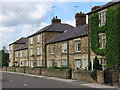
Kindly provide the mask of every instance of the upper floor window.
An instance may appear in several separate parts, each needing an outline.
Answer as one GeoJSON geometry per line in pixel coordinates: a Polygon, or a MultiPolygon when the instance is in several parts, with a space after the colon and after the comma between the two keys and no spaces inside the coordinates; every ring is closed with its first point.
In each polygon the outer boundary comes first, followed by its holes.
{"type": "Polygon", "coordinates": [[[30,56],[34,55],[33,54],[33,49],[30,49],[30,56]]]}
{"type": "Polygon", "coordinates": [[[22,57],[22,51],[20,51],[20,57],[22,57]]]}
{"type": "Polygon", "coordinates": [[[31,37],[30,40],[30,44],[33,44],[33,37],[31,37]]]}
{"type": "Polygon", "coordinates": [[[67,43],[63,43],[62,46],[62,53],[67,53],[67,43]]]}
{"type": "Polygon", "coordinates": [[[40,48],[38,46],[37,51],[37,55],[40,55],[40,48]]]}
{"type": "Polygon", "coordinates": [[[99,26],[101,26],[105,25],[106,21],[106,11],[101,12],[99,13],[99,17],[100,21],[99,26]]]}
{"type": "Polygon", "coordinates": [[[55,46],[53,44],[51,47],[51,54],[54,54],[55,52],[55,46]]]}
{"type": "Polygon", "coordinates": [[[37,41],[39,44],[40,40],[40,35],[37,35],[37,41]]]}
{"type": "Polygon", "coordinates": [[[24,56],[27,57],[27,50],[24,51],[24,56]]]}
{"type": "Polygon", "coordinates": [[[81,50],[81,44],[80,40],[76,41],[75,42],[75,52],[80,52],[81,50]]]}
{"type": "Polygon", "coordinates": [[[14,46],[10,45],[9,48],[10,52],[13,48],[12,47],[14,46]]]}
{"type": "Polygon", "coordinates": [[[19,52],[16,52],[16,57],[19,57],[19,54],[18,56],[19,52]]]}
{"type": "Polygon", "coordinates": [[[104,33],[100,33],[99,35],[99,39],[100,49],[103,48],[107,47],[106,46],[106,34],[104,33]]]}

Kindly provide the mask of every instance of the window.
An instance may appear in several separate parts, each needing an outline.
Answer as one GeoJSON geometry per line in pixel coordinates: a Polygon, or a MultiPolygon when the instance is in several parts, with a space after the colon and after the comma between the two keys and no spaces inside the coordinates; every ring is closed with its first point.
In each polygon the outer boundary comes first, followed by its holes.
{"type": "Polygon", "coordinates": [[[54,54],[55,52],[55,46],[53,46],[55,45],[51,46],[51,54],[54,54]]]}
{"type": "Polygon", "coordinates": [[[99,39],[100,49],[107,47],[106,46],[106,37],[105,33],[100,33],[99,35],[99,39]]]}
{"type": "Polygon", "coordinates": [[[27,57],[27,50],[24,51],[24,56],[27,57]]]}
{"type": "Polygon", "coordinates": [[[40,55],[40,48],[38,46],[37,51],[37,55],[40,55]]]}
{"type": "Polygon", "coordinates": [[[42,60],[38,60],[37,62],[37,66],[42,66],[42,60]]]}
{"type": "Polygon", "coordinates": [[[22,51],[20,51],[20,57],[22,57],[22,51]]]}
{"type": "Polygon", "coordinates": [[[61,61],[61,66],[67,66],[67,60],[66,59],[64,60],[61,61]]]}
{"type": "Polygon", "coordinates": [[[107,69],[106,68],[106,59],[105,58],[101,58],[101,65],[103,70],[107,69]]]}
{"type": "Polygon", "coordinates": [[[40,40],[40,35],[37,35],[37,41],[39,44],[40,40]]]}
{"type": "Polygon", "coordinates": [[[13,48],[12,47],[14,46],[10,45],[9,48],[10,52],[13,48]]]}
{"type": "Polygon", "coordinates": [[[81,68],[81,60],[79,59],[75,59],[75,69],[77,69],[77,70],[81,68]]]}
{"type": "Polygon", "coordinates": [[[30,40],[30,44],[33,44],[33,37],[31,37],[30,40]]]}
{"type": "Polygon", "coordinates": [[[33,60],[29,61],[29,66],[32,67],[33,67],[33,61],[31,61],[33,60]]]}
{"type": "Polygon", "coordinates": [[[81,48],[81,46],[80,39],[79,41],[75,41],[75,52],[80,52],[81,48]]]}
{"type": "Polygon", "coordinates": [[[16,52],[16,57],[20,57],[18,56],[19,52],[16,52]]]}
{"type": "Polygon", "coordinates": [[[99,26],[101,26],[105,25],[106,19],[106,11],[101,12],[99,13],[99,17],[100,21],[99,26]]]}
{"type": "Polygon", "coordinates": [[[54,66],[55,62],[55,60],[48,60],[47,63],[47,67],[54,66]]]}
{"type": "Polygon", "coordinates": [[[30,49],[30,56],[34,55],[33,54],[33,49],[30,49]]]}
{"type": "Polygon", "coordinates": [[[67,53],[67,43],[63,43],[62,46],[62,53],[67,53]]]}

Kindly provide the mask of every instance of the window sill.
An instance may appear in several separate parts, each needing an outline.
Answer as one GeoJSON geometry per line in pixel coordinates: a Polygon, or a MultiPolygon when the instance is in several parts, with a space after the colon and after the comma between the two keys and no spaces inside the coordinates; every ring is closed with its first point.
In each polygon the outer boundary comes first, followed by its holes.
{"type": "Polygon", "coordinates": [[[75,51],[74,55],[75,54],[77,54],[81,53],[81,51],[77,52],[79,51],[75,51]]]}

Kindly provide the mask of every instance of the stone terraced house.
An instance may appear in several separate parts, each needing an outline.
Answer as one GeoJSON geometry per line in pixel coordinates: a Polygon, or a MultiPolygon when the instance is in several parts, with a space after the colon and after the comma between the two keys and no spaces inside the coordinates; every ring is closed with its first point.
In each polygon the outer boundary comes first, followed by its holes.
{"type": "Polygon", "coordinates": [[[28,55],[29,61],[29,67],[33,67],[40,66],[38,67],[45,66],[46,66],[46,48],[45,44],[51,40],[55,38],[59,35],[61,34],[66,30],[73,28],[73,26],[67,24],[61,23],[61,20],[56,17],[54,18],[53,18],[51,22],[52,22],[51,24],[47,26],[33,34],[29,36],[28,37],[28,49],[29,57],[28,55]]]}
{"type": "Polygon", "coordinates": [[[9,64],[10,68],[11,66],[15,66],[15,49],[20,48],[18,47],[22,47],[21,46],[26,44],[28,39],[26,38],[21,38],[19,39],[14,42],[10,44],[9,45],[9,58],[10,62],[9,64]]]}
{"type": "Polygon", "coordinates": [[[29,65],[28,51],[28,44],[24,44],[26,45],[23,45],[15,50],[15,66],[20,66],[20,67],[24,66],[28,67],[29,65]]]}

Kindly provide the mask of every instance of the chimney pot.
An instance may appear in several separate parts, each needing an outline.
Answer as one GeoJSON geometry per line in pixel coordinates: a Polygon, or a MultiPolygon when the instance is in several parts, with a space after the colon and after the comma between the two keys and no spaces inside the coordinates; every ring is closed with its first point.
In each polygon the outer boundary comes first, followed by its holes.
{"type": "Polygon", "coordinates": [[[61,19],[58,19],[57,16],[55,17],[53,17],[52,21],[51,19],[52,24],[57,23],[61,23],[61,19]]]}
{"type": "Polygon", "coordinates": [[[86,24],[86,14],[85,14],[81,12],[79,14],[78,12],[75,16],[76,22],[76,27],[78,27],[82,25],[86,24]]]}

